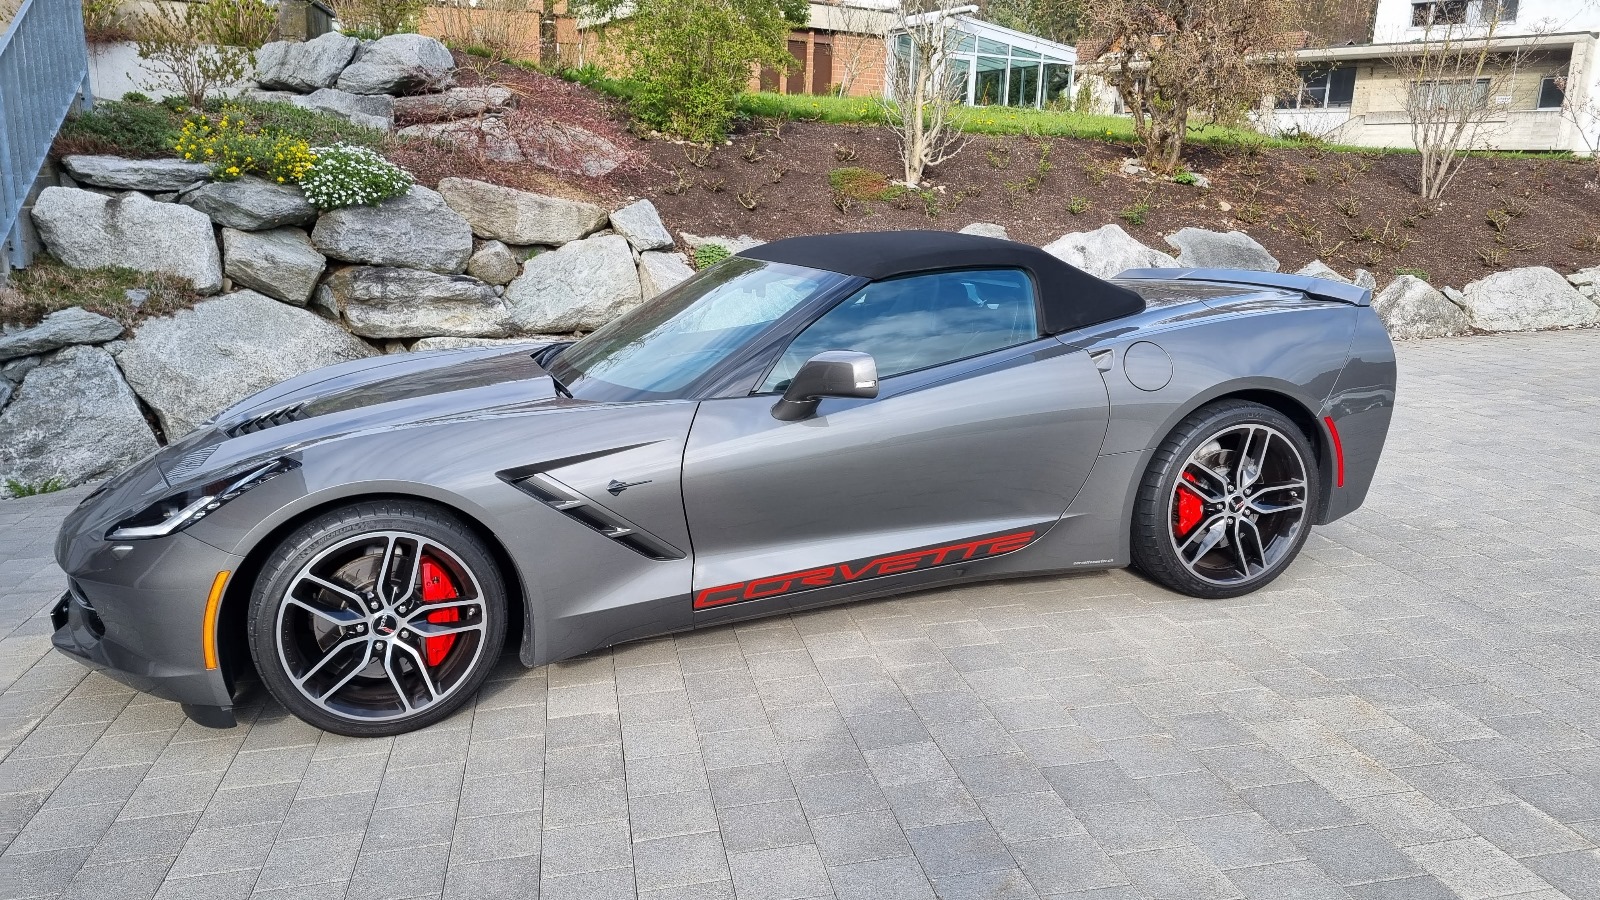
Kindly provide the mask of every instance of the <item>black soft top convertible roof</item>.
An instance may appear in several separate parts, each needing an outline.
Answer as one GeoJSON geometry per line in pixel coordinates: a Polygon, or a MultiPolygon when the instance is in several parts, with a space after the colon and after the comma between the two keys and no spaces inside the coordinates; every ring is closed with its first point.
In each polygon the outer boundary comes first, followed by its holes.
{"type": "Polygon", "coordinates": [[[976,235],[927,230],[836,234],[789,238],[742,250],[738,255],[754,259],[799,265],[877,280],[931,271],[980,268],[1020,268],[1029,272],[1038,287],[1041,309],[1041,330],[1048,335],[1062,333],[1142,312],[1146,305],[1138,293],[1088,274],[1041,250],[1025,244],[976,235]]]}

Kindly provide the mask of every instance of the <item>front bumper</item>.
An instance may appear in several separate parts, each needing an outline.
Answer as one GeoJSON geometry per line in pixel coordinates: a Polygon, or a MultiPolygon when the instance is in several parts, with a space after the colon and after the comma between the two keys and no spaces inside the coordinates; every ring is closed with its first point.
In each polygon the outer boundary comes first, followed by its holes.
{"type": "Polygon", "coordinates": [[[189,717],[208,727],[231,727],[234,723],[232,690],[225,665],[212,669],[206,668],[204,618],[210,583],[219,570],[236,571],[239,559],[182,534],[157,541],[141,542],[118,559],[111,546],[78,540],[66,555],[69,589],[51,610],[54,647],[90,667],[140,691],[181,703],[189,717]]]}

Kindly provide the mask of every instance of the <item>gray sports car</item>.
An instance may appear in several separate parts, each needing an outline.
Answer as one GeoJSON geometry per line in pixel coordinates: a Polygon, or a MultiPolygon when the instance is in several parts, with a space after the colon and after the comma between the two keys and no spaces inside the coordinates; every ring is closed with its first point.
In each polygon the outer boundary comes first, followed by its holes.
{"type": "Polygon", "coordinates": [[[1386,438],[1396,382],[1393,348],[1363,288],[1332,281],[1237,270],[1143,270],[1102,281],[1024,244],[939,231],[797,237],[742,251],[579,341],[391,355],[312,371],[252,397],[97,489],[66,519],[55,550],[70,587],[53,612],[56,647],[138,688],[177,701],[203,725],[231,726],[236,683],[252,671],[287,710],[322,729],[350,735],[394,735],[447,717],[477,690],[511,634],[532,667],[630,640],[950,583],[1126,566],[1191,597],[1234,597],[1266,586],[1293,561],[1311,529],[1361,505],[1386,438]]]}

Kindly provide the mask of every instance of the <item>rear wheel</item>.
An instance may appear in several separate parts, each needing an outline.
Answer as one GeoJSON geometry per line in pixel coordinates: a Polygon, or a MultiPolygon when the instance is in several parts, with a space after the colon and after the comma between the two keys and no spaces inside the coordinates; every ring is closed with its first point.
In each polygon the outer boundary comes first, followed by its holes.
{"type": "Polygon", "coordinates": [[[447,512],[430,504],[402,501],[372,501],[328,512],[294,531],[269,558],[255,584],[250,608],[249,639],[254,662],[269,692],[293,714],[322,729],[351,736],[382,736],[402,733],[436,722],[454,712],[476,692],[499,656],[504,640],[507,614],[503,582],[489,550],[469,528],[447,512]]]}
{"type": "Polygon", "coordinates": [[[1159,448],[1141,484],[1136,503],[1132,539],[1134,564],[1158,582],[1176,591],[1201,598],[1224,598],[1246,594],[1269,584],[1291,564],[1307,538],[1316,508],[1318,477],[1315,457],[1307,438],[1291,420],[1269,407],[1245,401],[1225,401],[1199,410],[1185,419],[1159,448]]]}

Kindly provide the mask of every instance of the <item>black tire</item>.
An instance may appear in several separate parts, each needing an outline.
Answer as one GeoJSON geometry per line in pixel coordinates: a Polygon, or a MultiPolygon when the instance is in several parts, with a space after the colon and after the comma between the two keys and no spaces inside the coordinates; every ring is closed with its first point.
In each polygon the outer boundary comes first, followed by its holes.
{"type": "Polygon", "coordinates": [[[1185,418],[1158,448],[1141,482],[1135,501],[1132,531],[1132,560],[1135,567],[1170,590],[1207,600],[1236,597],[1258,590],[1276,579],[1297,557],[1317,516],[1320,500],[1320,479],[1315,452],[1301,428],[1277,410],[1251,401],[1229,400],[1205,406],[1185,418]],[[1299,491],[1291,487],[1297,480],[1303,484],[1299,491]]]}
{"type": "Polygon", "coordinates": [[[444,508],[424,502],[394,499],[359,502],[324,513],[293,531],[268,557],[253,587],[248,615],[248,640],[256,669],[269,692],[291,713],[323,730],[354,737],[392,736],[427,726],[454,713],[476,693],[502,653],[508,616],[504,581],[490,548],[466,525],[444,508]]]}

